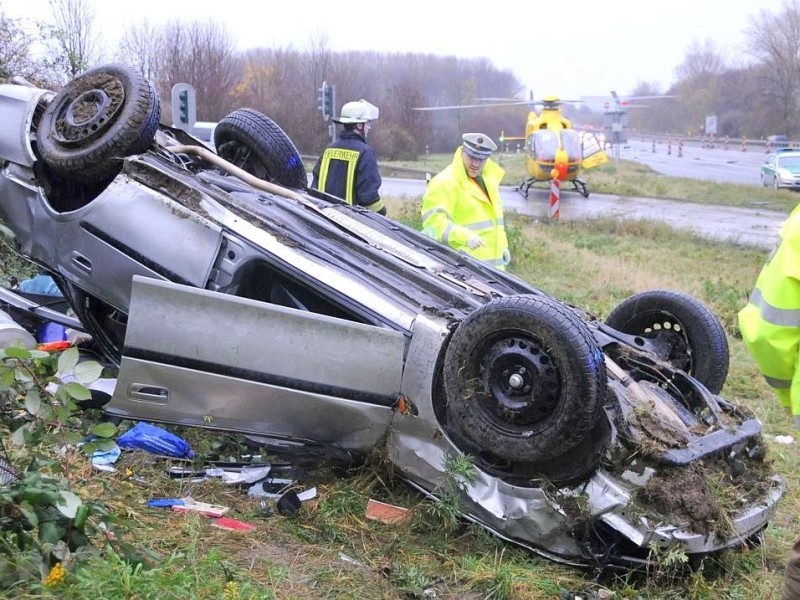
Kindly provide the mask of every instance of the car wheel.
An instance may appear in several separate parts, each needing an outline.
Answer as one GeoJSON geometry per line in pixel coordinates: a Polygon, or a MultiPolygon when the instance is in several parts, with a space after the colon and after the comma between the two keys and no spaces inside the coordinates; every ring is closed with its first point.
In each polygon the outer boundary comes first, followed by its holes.
{"type": "Polygon", "coordinates": [[[446,351],[444,367],[447,429],[465,452],[484,451],[502,460],[531,464],[538,463],[563,455],[583,443],[600,418],[607,381],[603,355],[586,323],[567,306],[544,296],[513,296],[492,301],[474,311],[457,328],[446,351]]]}
{"type": "Polygon", "coordinates": [[[773,180],[773,188],[776,190],[780,189],[779,188],[779,183],[778,178],[776,175],[773,180]]]}
{"type": "Polygon", "coordinates": [[[715,315],[703,304],[691,296],[677,292],[660,290],[651,290],[631,296],[619,304],[607,317],[606,324],[624,333],[641,336],[657,342],[658,358],[688,373],[705,385],[713,394],[719,394],[725,382],[729,366],[729,348],[723,327],[715,315]]]}
{"type": "Polygon", "coordinates": [[[763,174],[761,176],[761,183],[763,187],[768,187],[766,180],[763,174]]]}
{"type": "Polygon", "coordinates": [[[215,145],[218,154],[236,166],[261,179],[287,187],[303,189],[307,187],[307,175],[301,158],[296,148],[288,136],[272,119],[257,111],[245,108],[234,111],[219,122],[215,129],[214,137],[215,145]]]}
{"type": "Polygon", "coordinates": [[[43,112],[37,131],[39,152],[42,159],[55,173],[78,182],[89,183],[105,181],[120,171],[123,157],[144,152],[153,141],[160,119],[160,106],[158,96],[153,87],[144,77],[129,67],[122,65],[107,65],[90,70],[74,79],[58,92],[43,112]]]}

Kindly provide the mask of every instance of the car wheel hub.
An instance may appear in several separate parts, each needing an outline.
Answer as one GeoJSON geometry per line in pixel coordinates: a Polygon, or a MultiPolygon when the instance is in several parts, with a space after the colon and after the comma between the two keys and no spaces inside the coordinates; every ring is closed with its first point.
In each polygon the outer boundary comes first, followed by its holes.
{"type": "Polygon", "coordinates": [[[543,420],[550,416],[557,405],[560,394],[560,376],[557,368],[546,351],[532,340],[521,337],[512,337],[499,340],[490,345],[483,356],[480,366],[480,378],[487,393],[481,396],[479,401],[488,412],[502,422],[513,426],[526,427],[543,420]]]}
{"type": "Polygon", "coordinates": [[[680,324],[668,321],[654,323],[644,329],[644,335],[651,338],[658,357],[687,372],[691,372],[692,362],[691,349],[680,324]]]}
{"type": "Polygon", "coordinates": [[[113,118],[120,107],[124,98],[124,91],[122,85],[117,79],[108,82],[108,89],[92,89],[85,91],[72,100],[67,100],[61,109],[56,132],[59,141],[67,145],[79,145],[88,143],[101,136],[107,128],[113,122],[113,118]]]}

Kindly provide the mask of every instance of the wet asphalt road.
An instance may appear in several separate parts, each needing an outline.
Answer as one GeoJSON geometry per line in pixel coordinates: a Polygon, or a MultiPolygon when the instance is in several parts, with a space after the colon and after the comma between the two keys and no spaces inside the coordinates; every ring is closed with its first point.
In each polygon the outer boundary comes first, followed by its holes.
{"type": "MultiPolygon", "coordinates": [[[[769,249],[775,245],[779,228],[787,214],[778,211],[695,204],[661,199],[634,198],[592,193],[585,199],[575,191],[561,190],[559,202],[559,218],[573,220],[612,217],[634,219],[661,220],[676,228],[685,229],[710,238],[769,249]]],[[[718,149],[683,148],[683,156],[677,157],[677,149],[672,149],[672,154],[667,154],[665,144],[657,145],[655,154],[646,142],[632,142],[620,150],[621,158],[642,162],[667,175],[698,178],[722,182],[759,184],[760,166],[764,159],[764,150],[745,152],[718,149]]],[[[504,208],[541,219],[548,219],[550,211],[550,191],[544,187],[531,189],[527,200],[511,186],[501,186],[504,208]]],[[[425,181],[385,178],[381,191],[382,196],[415,197],[424,193],[425,181]]]]}

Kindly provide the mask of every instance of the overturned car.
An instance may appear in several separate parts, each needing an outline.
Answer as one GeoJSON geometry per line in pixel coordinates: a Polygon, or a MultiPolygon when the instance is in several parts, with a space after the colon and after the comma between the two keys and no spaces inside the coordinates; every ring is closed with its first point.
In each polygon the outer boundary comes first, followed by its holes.
{"type": "Polygon", "coordinates": [[[558,561],[576,565],[642,565],[653,549],[678,548],[695,558],[755,538],[773,515],[784,486],[765,464],[760,421],[719,395],[728,373],[728,346],[721,324],[703,304],[684,294],[654,289],[626,299],[603,322],[530,286],[391,220],[308,188],[303,162],[288,136],[269,118],[249,108],[234,111],[215,128],[215,152],[182,131],[160,124],[158,98],[151,84],[125,65],[108,65],[82,74],[57,93],[22,85],[0,85],[0,213],[20,252],[52,275],[78,319],[50,311],[5,288],[0,299],[16,309],[85,329],[119,370],[116,390],[104,409],[114,416],[238,432],[251,436],[280,451],[300,450],[334,459],[356,459],[379,448],[402,477],[433,499],[443,491],[448,457],[467,454],[475,466],[474,478],[460,483],[465,517],[512,541],[558,561]],[[736,494],[735,502],[721,503],[709,490],[713,480],[736,494]]]}

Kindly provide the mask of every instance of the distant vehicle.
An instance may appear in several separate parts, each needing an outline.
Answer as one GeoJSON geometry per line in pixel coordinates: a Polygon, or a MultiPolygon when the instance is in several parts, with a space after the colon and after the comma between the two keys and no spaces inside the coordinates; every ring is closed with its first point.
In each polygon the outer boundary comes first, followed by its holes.
{"type": "Polygon", "coordinates": [[[768,147],[774,152],[778,152],[785,149],[794,147],[790,143],[786,135],[772,135],[767,138],[768,143],[768,147]]]}
{"type": "Polygon", "coordinates": [[[800,150],[796,151],[789,151],[775,152],[768,155],[761,169],[761,182],[764,187],[772,186],[774,189],[784,188],[796,190],[800,190],[800,150]]]}

